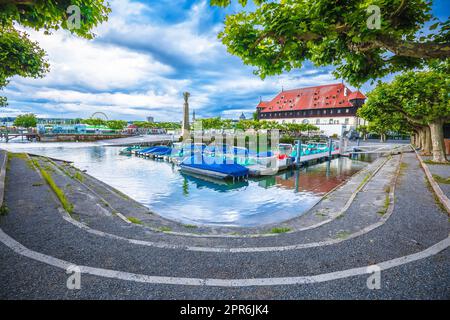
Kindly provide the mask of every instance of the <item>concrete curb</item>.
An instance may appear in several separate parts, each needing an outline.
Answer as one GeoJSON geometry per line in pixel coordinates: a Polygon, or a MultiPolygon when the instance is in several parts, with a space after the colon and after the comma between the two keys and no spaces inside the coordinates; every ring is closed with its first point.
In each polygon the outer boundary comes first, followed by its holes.
{"type": "Polygon", "coordinates": [[[5,188],[6,170],[6,166],[8,158],[8,152],[4,150],[1,150],[0,152],[4,153],[4,158],[0,168],[0,207],[3,206],[4,194],[5,188]]]}
{"type": "MultiPolygon", "coordinates": [[[[306,227],[298,228],[282,234],[289,234],[314,229],[331,222],[346,212],[353,202],[357,195],[373,178],[385,165],[391,158],[387,157],[383,160],[376,167],[369,172],[369,178],[356,188],[352,193],[342,208],[338,212],[333,214],[330,218],[306,227]]],[[[162,231],[156,228],[146,225],[140,225],[139,227],[145,228],[153,232],[162,233],[169,235],[178,236],[198,238],[252,238],[275,237],[279,236],[281,234],[269,233],[256,233],[235,235],[223,233],[217,234],[210,234],[206,233],[202,234],[186,232],[172,231],[162,231]]],[[[128,225],[132,222],[128,218],[116,210],[112,205],[83,182],[77,181],[79,183],[95,194],[105,202],[108,206],[107,210],[111,211],[113,215],[115,215],[128,225]]],[[[349,181],[346,181],[331,190],[318,201],[309,211],[313,210],[325,197],[338,189],[347,183],[349,181]]],[[[60,165],[51,160],[53,165],[61,171],[60,165]]],[[[81,173],[93,180],[97,180],[96,178],[89,175],[84,172],[81,173]]],[[[290,220],[278,223],[277,225],[281,226],[290,220]]],[[[177,223],[177,221],[169,220],[169,221],[177,223]]],[[[108,186],[106,187],[113,189],[112,187],[108,186]]]]}
{"type": "Polygon", "coordinates": [[[449,199],[444,193],[437,182],[434,179],[428,167],[425,163],[422,158],[417,151],[416,149],[415,151],[416,155],[421,165],[430,184],[433,190],[439,201],[443,206],[449,215],[450,213],[450,201],[449,199]]]}
{"type": "Polygon", "coordinates": [[[103,237],[107,237],[118,240],[125,241],[132,244],[153,247],[168,249],[178,249],[190,251],[206,252],[225,253],[276,252],[309,248],[333,245],[355,238],[374,230],[384,224],[391,216],[394,210],[395,204],[395,190],[399,175],[401,166],[400,165],[403,156],[401,154],[395,176],[392,182],[391,189],[389,193],[389,206],[380,221],[366,227],[350,235],[344,239],[336,239],[314,242],[273,247],[247,247],[243,248],[231,247],[209,247],[176,245],[172,245],[162,242],[154,242],[127,238],[90,228],[82,223],[75,220],[61,207],[59,208],[64,220],[85,231],[92,234],[103,237]]]}

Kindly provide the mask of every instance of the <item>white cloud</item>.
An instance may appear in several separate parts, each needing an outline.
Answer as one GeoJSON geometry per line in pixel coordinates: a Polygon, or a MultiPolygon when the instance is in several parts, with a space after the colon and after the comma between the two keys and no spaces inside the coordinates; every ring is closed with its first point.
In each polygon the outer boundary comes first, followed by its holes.
{"type": "Polygon", "coordinates": [[[15,78],[18,82],[44,86],[80,86],[90,88],[94,90],[110,90],[127,88],[135,86],[151,77],[169,74],[173,71],[171,67],[154,60],[152,57],[118,47],[103,45],[84,39],[77,38],[64,31],[59,31],[49,36],[39,32],[27,30],[31,38],[39,42],[40,46],[46,50],[50,64],[50,72],[42,79],[31,79],[15,78]]]}
{"type": "Polygon", "coordinates": [[[208,15],[208,5],[205,0],[193,5],[185,20],[175,23],[169,25],[148,21],[144,23],[140,20],[135,18],[137,13],[147,10],[152,10],[151,4],[146,8],[139,4],[125,0],[117,0],[112,2],[112,14],[107,23],[99,27],[97,31],[100,37],[119,39],[126,39],[126,43],[130,43],[144,47],[155,47],[164,48],[165,53],[176,56],[195,64],[211,60],[219,55],[224,53],[224,49],[218,40],[217,35],[220,25],[218,24],[206,32],[199,32],[201,19],[208,15]],[[128,10],[122,10],[125,6],[128,10]],[[134,9],[129,9],[136,6],[138,6],[134,9]]]}

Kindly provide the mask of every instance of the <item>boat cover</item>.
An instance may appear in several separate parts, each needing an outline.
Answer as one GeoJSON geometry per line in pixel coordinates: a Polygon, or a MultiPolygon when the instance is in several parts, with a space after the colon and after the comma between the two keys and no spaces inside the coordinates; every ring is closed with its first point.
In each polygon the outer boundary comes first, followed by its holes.
{"type": "Polygon", "coordinates": [[[197,169],[225,174],[231,177],[242,177],[248,175],[249,169],[241,165],[234,163],[229,163],[225,162],[221,159],[210,157],[206,157],[198,155],[194,155],[187,158],[179,165],[183,168],[184,167],[197,169]]]}

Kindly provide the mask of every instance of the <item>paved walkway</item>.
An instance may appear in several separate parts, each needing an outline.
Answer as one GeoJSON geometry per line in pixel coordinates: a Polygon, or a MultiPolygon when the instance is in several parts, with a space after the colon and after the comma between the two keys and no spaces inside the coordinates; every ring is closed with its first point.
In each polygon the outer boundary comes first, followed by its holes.
{"type": "MultiPolygon", "coordinates": [[[[10,158],[6,178],[5,202],[9,212],[0,218],[0,298],[132,298],[155,299],[166,298],[283,299],[320,298],[427,298],[448,299],[450,284],[449,220],[447,214],[442,212],[427,188],[424,175],[414,154],[410,153],[403,156],[403,161],[390,208],[393,212],[374,213],[378,218],[361,216],[371,191],[370,186],[358,195],[344,216],[311,230],[276,236],[255,238],[216,238],[190,237],[154,232],[143,227],[125,223],[104,206],[99,205],[98,209],[81,218],[83,223],[78,223],[63,213],[53,193],[25,158],[14,157],[10,158]],[[82,267],[81,290],[67,290],[65,268],[72,264],[82,267]],[[367,266],[378,264],[381,269],[381,290],[368,290],[366,283],[369,273],[367,266]],[[229,248],[245,248],[245,252],[234,252],[229,248]],[[380,223],[376,228],[364,230],[373,223],[380,223]],[[351,232],[359,232],[355,237],[348,237],[351,232]],[[322,243],[330,240],[340,240],[329,243],[322,243]],[[211,251],[198,249],[208,247],[211,251]]],[[[62,176],[49,164],[49,170],[58,182],[76,190],[83,187],[73,182],[63,181],[62,176]]],[[[86,206],[93,194],[84,193],[86,206]]]]}

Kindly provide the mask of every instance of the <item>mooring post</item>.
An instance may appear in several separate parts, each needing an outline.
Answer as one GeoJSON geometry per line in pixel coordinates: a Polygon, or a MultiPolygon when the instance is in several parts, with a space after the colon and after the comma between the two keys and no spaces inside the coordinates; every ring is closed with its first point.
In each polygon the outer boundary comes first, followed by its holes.
{"type": "Polygon", "coordinates": [[[296,166],[299,167],[300,167],[301,150],[301,140],[295,140],[296,146],[296,166]]]}
{"type": "Polygon", "coordinates": [[[333,142],[331,136],[328,141],[328,147],[329,151],[328,156],[330,160],[332,156],[332,152],[333,142]]]}

